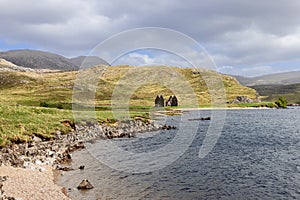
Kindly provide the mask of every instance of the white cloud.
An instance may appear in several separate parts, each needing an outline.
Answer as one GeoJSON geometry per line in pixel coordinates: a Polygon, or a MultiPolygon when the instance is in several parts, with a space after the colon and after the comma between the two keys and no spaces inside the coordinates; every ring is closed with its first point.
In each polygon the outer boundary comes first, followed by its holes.
{"type": "MultiPolygon", "coordinates": [[[[205,47],[218,66],[265,66],[272,62],[286,61],[298,59],[300,50],[300,1],[292,0],[265,0],[260,2],[233,0],[222,1],[218,0],[203,1],[195,0],[189,0],[185,1],[177,0],[172,1],[164,0],[154,2],[150,0],[137,1],[107,0],[98,1],[94,0],[46,0],[42,1],[34,0],[23,1],[13,0],[0,0],[0,22],[1,26],[0,41],[15,44],[27,44],[42,50],[50,51],[62,54],[66,56],[76,56],[88,52],[103,40],[112,35],[131,28],[155,26],[174,29],[189,35],[205,47]]],[[[165,62],[162,56],[156,59],[160,62],[165,62]]],[[[144,57],[144,62],[151,61],[152,57],[148,58],[144,57]]],[[[0,49],[8,50],[9,48],[0,46],[0,49]]],[[[168,44],[169,45],[176,45],[176,41],[168,44]]],[[[157,41],[163,43],[167,41],[157,41]]],[[[202,64],[200,59],[198,63],[202,64]]]]}
{"type": "Polygon", "coordinates": [[[117,65],[126,63],[132,65],[136,66],[155,65],[179,66],[182,67],[190,67],[189,63],[185,61],[181,58],[173,54],[167,52],[163,52],[160,50],[148,50],[145,52],[140,52],[138,51],[126,54],[116,60],[113,64],[117,65]]]}
{"type": "Polygon", "coordinates": [[[131,53],[130,55],[129,53],[129,59],[133,61],[133,62],[137,64],[134,65],[150,65],[154,63],[154,59],[149,57],[148,55],[144,54],[135,53],[131,53]]]}
{"type": "Polygon", "coordinates": [[[225,74],[240,75],[248,77],[258,76],[268,74],[279,72],[279,71],[275,70],[277,69],[271,66],[252,66],[244,67],[238,66],[240,67],[220,68],[218,71],[225,74]]]}
{"type": "Polygon", "coordinates": [[[220,71],[228,69],[233,69],[233,66],[220,66],[222,67],[218,67],[217,70],[218,71],[220,71]]]}

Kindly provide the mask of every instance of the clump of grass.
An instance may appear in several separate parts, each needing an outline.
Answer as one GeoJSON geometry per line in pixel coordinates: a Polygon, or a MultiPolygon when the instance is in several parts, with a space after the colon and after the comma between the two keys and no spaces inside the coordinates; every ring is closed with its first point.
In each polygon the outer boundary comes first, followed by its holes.
{"type": "Polygon", "coordinates": [[[272,108],[277,107],[275,103],[273,102],[256,102],[252,103],[246,103],[232,104],[228,104],[227,107],[252,107],[256,108],[263,107],[272,108]]]}
{"type": "MultiPolygon", "coordinates": [[[[54,133],[59,130],[64,133],[67,133],[72,131],[71,127],[62,123],[62,122],[66,120],[70,121],[74,121],[73,114],[71,110],[53,108],[26,106],[22,106],[0,105],[0,147],[14,143],[18,143],[27,142],[31,140],[31,136],[36,135],[43,138],[47,139],[51,139],[54,133]]],[[[96,111],[97,120],[100,122],[106,122],[110,123],[115,121],[114,111],[110,110],[103,110],[101,111],[96,111]]],[[[131,119],[136,119],[136,118],[148,120],[149,116],[148,111],[144,108],[139,110],[138,108],[128,112],[131,119]]],[[[80,123],[83,122],[87,119],[83,118],[76,122],[80,123]]]]}
{"type": "Polygon", "coordinates": [[[49,138],[53,137],[53,133],[58,130],[63,132],[67,132],[71,131],[71,128],[62,124],[61,121],[66,120],[72,120],[72,115],[70,111],[66,110],[62,110],[51,108],[30,107],[26,106],[14,106],[0,105],[0,146],[2,146],[13,143],[17,143],[30,141],[32,135],[36,134],[41,136],[45,138],[49,138]]]}
{"type": "Polygon", "coordinates": [[[40,102],[40,107],[54,108],[61,109],[66,109],[71,110],[72,108],[72,104],[70,103],[53,102],[47,102],[44,101],[40,102]]]}

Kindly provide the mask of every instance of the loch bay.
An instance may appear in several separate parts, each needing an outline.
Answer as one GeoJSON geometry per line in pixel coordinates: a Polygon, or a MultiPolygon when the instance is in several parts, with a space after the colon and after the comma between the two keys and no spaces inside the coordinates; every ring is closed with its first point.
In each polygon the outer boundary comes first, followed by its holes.
{"type": "MultiPolygon", "coordinates": [[[[212,151],[205,158],[199,159],[198,153],[207,132],[210,121],[200,121],[197,133],[192,143],[185,153],[177,160],[171,164],[159,170],[146,173],[131,173],[119,171],[101,163],[88,149],[74,152],[72,166],[75,168],[82,164],[86,166],[85,170],[76,170],[66,173],[59,178],[59,184],[69,189],[69,195],[74,199],[96,199],[107,198],[116,199],[120,198],[133,199],[151,199],[155,198],[164,199],[241,199],[296,199],[300,197],[300,159],[299,152],[300,146],[299,107],[290,107],[286,109],[250,109],[226,110],[226,119],[219,139],[212,151]],[[83,178],[88,178],[95,186],[94,190],[83,192],[78,191],[75,187],[83,178]]],[[[136,138],[127,138],[113,140],[115,144],[127,151],[138,152],[153,151],[169,143],[179,133],[177,128],[166,132],[162,131],[139,134],[136,138]]],[[[209,110],[186,111],[184,115],[194,115],[199,111],[201,116],[210,116],[213,111],[209,110]]],[[[163,119],[172,125],[177,126],[182,116],[170,116],[163,119]]]]}

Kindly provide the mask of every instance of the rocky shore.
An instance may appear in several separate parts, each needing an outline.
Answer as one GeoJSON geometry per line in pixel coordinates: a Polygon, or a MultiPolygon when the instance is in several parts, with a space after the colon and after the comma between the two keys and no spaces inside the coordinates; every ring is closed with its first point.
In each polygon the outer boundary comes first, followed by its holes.
{"type": "MultiPolygon", "coordinates": [[[[14,144],[0,149],[0,166],[8,166],[28,169],[42,172],[46,170],[46,166],[50,166],[54,169],[66,171],[73,170],[63,165],[72,161],[71,153],[78,149],[85,148],[85,142],[101,139],[109,139],[125,137],[133,137],[138,133],[161,130],[164,129],[171,129],[176,127],[155,124],[153,121],[137,120],[130,120],[121,122],[119,121],[110,124],[88,123],[84,125],[76,125],[71,122],[65,122],[66,125],[70,125],[73,129],[73,131],[67,134],[63,134],[59,131],[56,132],[54,137],[50,140],[36,136],[33,136],[32,141],[28,143],[14,144]]],[[[0,188],[0,200],[5,199],[15,199],[12,197],[8,197],[0,188]]],[[[9,178],[9,173],[5,177],[9,178]]],[[[2,184],[6,184],[4,180],[2,184]]]]}

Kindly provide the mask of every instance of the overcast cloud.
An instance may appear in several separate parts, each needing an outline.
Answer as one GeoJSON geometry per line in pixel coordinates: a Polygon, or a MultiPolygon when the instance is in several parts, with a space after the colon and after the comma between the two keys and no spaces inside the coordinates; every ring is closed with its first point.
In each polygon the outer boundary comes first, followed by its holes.
{"type": "MultiPolygon", "coordinates": [[[[62,0],[0,0],[0,23],[1,27],[0,36],[0,51],[9,50],[17,48],[31,48],[58,53],[68,57],[76,56],[89,53],[95,46],[108,37],[128,29],[153,26],[173,29],[181,32],[193,38],[203,46],[213,58],[221,72],[251,76],[290,70],[300,70],[300,61],[299,57],[300,49],[300,0],[265,0],[261,1],[239,0],[171,0],[162,0],[158,1],[148,0],[132,0],[128,1],[114,0],[74,0],[70,1],[62,0]]],[[[147,62],[157,63],[163,59],[168,60],[165,55],[161,55],[156,59],[144,53],[134,52],[134,54],[123,59],[124,61],[147,64],[147,62]]]]}

